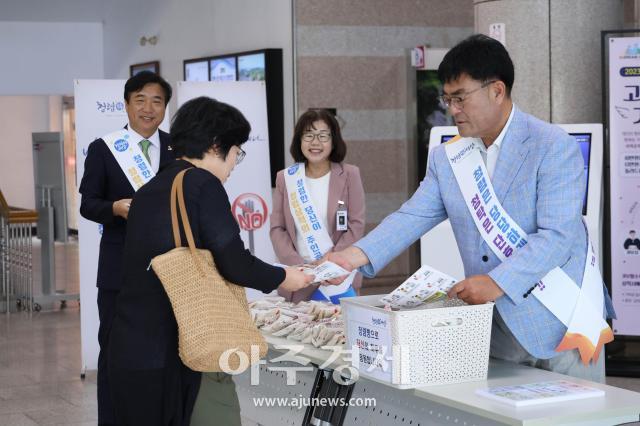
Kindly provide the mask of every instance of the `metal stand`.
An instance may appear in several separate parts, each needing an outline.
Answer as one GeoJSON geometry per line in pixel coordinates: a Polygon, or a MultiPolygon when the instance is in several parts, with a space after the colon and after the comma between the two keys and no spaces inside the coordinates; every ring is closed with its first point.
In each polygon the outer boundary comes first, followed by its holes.
{"type": "Polygon", "coordinates": [[[38,227],[38,236],[41,240],[42,289],[42,296],[35,297],[34,310],[39,311],[44,307],[51,310],[56,302],[60,302],[60,307],[64,309],[67,300],[74,299],[79,299],[79,294],[69,294],[63,291],[57,291],[56,287],[55,270],[55,214],[52,202],[52,197],[51,193],[56,187],[42,184],[41,188],[38,227]]]}
{"type": "Polygon", "coordinates": [[[9,225],[9,236],[10,270],[11,274],[10,281],[13,285],[13,290],[16,301],[17,308],[31,312],[33,309],[33,275],[32,252],[32,238],[31,223],[17,223],[9,225]]]}
{"type": "Polygon", "coordinates": [[[18,310],[32,311],[34,307],[33,300],[33,268],[32,245],[32,225],[37,219],[37,214],[33,211],[9,208],[0,193],[0,276],[2,283],[3,304],[5,305],[5,311],[8,315],[11,310],[11,302],[14,298],[18,310]]]}
{"type": "Polygon", "coordinates": [[[8,254],[8,218],[4,214],[0,214],[0,280],[2,284],[2,291],[3,299],[5,299],[5,308],[7,313],[9,313],[10,301],[9,281],[8,254]]]}

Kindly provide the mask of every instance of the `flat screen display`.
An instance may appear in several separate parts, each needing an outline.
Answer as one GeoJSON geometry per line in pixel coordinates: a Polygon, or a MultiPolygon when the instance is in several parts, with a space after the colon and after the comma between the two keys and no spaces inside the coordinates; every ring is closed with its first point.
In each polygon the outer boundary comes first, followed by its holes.
{"type": "Polygon", "coordinates": [[[238,81],[265,81],[265,57],[264,53],[258,53],[256,54],[238,56],[238,81]]]}
{"type": "MultiPolygon", "coordinates": [[[[587,201],[589,182],[589,167],[591,147],[592,135],[591,133],[570,133],[571,136],[573,136],[580,147],[584,162],[584,168],[586,179],[586,183],[584,195],[583,207],[582,212],[583,216],[587,214],[587,201]]],[[[441,144],[443,144],[454,137],[456,135],[441,135],[441,144]]]]}
{"type": "Polygon", "coordinates": [[[185,63],[185,81],[209,81],[209,66],[208,61],[204,61],[196,62],[185,63]]]}
{"type": "Polygon", "coordinates": [[[584,198],[583,207],[583,215],[586,215],[587,211],[587,199],[589,184],[589,169],[591,148],[592,134],[590,133],[570,133],[570,135],[574,137],[578,143],[583,157],[584,163],[584,169],[586,178],[586,182],[584,198]]]}
{"type": "Polygon", "coordinates": [[[236,57],[229,57],[227,58],[212,59],[210,62],[210,81],[236,81],[236,57]]]}

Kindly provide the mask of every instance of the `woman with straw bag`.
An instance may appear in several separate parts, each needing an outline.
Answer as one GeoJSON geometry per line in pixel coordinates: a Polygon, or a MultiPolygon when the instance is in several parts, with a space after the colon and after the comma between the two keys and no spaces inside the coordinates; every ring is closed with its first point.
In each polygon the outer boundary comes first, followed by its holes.
{"type": "MultiPolygon", "coordinates": [[[[213,257],[219,274],[227,281],[268,293],[279,287],[293,292],[308,285],[313,278],[293,268],[281,268],[264,263],[245,249],[223,185],[233,169],[245,156],[241,146],[248,138],[251,126],[235,107],[201,96],[186,103],[176,113],[171,128],[173,150],[178,160],[169,165],[135,194],[130,208],[124,255],[124,285],[117,301],[116,313],[110,336],[109,374],[118,425],[163,425],[178,426],[189,425],[201,381],[201,374],[183,364],[182,332],[180,328],[180,352],[178,322],[180,316],[176,308],[173,294],[167,295],[165,278],[159,279],[155,272],[157,260],[188,238],[192,252],[208,250],[213,257]],[[179,206],[184,216],[180,230],[174,233],[176,212],[174,180],[180,183],[178,190],[185,201],[179,206]],[[153,270],[150,263],[154,259],[153,270]]],[[[181,291],[188,294],[190,282],[181,282],[181,291]]],[[[229,329],[230,323],[241,320],[227,318],[225,326],[229,329]]],[[[200,295],[192,294],[195,305],[200,295]]],[[[196,261],[197,270],[205,262],[196,261]]]]}

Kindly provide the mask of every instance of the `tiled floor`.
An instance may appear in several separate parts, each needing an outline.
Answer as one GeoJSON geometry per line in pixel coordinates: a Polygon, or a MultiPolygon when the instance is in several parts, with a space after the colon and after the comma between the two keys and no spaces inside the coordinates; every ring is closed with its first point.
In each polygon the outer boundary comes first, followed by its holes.
{"type": "MultiPolygon", "coordinates": [[[[24,313],[0,314],[0,426],[66,425],[93,425],[97,424],[96,379],[95,372],[89,372],[84,380],[80,379],[81,360],[80,351],[80,318],[78,302],[71,301],[65,309],[60,310],[58,304],[55,311],[35,313],[31,315],[24,313]]],[[[78,292],[77,242],[73,241],[67,244],[56,246],[57,289],[78,292]]],[[[607,378],[609,384],[640,392],[640,379],[620,378],[607,378]]],[[[35,272],[36,287],[39,287],[39,266],[35,272]]],[[[35,252],[40,249],[36,243],[35,252]]]]}

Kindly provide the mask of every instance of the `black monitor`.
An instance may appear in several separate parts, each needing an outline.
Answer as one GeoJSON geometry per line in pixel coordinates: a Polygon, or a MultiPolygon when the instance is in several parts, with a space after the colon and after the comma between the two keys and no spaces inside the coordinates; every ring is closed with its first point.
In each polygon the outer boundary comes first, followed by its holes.
{"type": "Polygon", "coordinates": [[[584,169],[586,178],[586,182],[583,205],[583,209],[582,214],[585,215],[587,214],[587,206],[589,183],[589,169],[591,149],[592,135],[591,133],[568,133],[575,138],[579,145],[583,157],[584,163],[584,169]]]}

